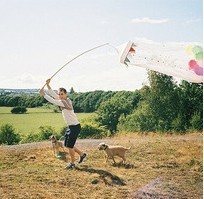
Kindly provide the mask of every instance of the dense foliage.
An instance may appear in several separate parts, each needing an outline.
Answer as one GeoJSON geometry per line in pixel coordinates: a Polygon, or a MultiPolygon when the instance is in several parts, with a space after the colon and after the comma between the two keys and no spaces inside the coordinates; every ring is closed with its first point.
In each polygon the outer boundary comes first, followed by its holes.
{"type": "Polygon", "coordinates": [[[45,103],[48,102],[38,94],[6,94],[2,94],[4,95],[0,95],[0,106],[5,106],[14,107],[18,106],[30,108],[41,106],[45,103]]]}
{"type": "Polygon", "coordinates": [[[176,84],[171,77],[154,72],[149,72],[149,79],[150,85],[149,87],[145,86],[140,90],[141,98],[138,108],[133,110],[131,114],[126,117],[121,117],[118,124],[118,130],[123,131],[136,131],[140,132],[149,131],[170,132],[168,131],[182,132],[186,132],[192,130],[198,131],[202,130],[203,126],[203,85],[198,84],[188,83],[184,81],[179,85],[176,84]]]}
{"type": "MultiPolygon", "coordinates": [[[[84,124],[84,128],[80,137],[92,137],[90,136],[100,134],[104,134],[105,131],[111,134],[118,131],[147,132],[151,131],[156,132],[180,132],[184,133],[190,131],[201,131],[203,127],[203,85],[199,84],[189,83],[183,80],[180,85],[174,81],[172,77],[150,71],[148,75],[149,79],[149,86],[145,85],[140,90],[132,91],[97,91],[81,93],[78,93],[72,88],[69,94],[70,99],[72,100],[75,112],[83,112],[87,113],[96,111],[97,115],[91,122],[84,124]]],[[[52,107],[55,113],[59,110],[58,107],[48,106],[48,102],[38,94],[27,95],[23,94],[19,95],[9,94],[4,95],[0,95],[0,106],[19,106],[32,107],[43,106],[52,107]]]]}

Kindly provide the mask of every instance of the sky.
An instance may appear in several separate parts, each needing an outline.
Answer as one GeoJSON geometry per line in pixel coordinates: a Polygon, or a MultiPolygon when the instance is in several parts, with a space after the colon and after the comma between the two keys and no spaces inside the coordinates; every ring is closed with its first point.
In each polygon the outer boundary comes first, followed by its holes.
{"type": "MultiPolygon", "coordinates": [[[[203,7],[202,0],[0,0],[0,88],[41,88],[47,79],[51,77],[55,72],[71,59],[87,50],[103,44],[108,43],[115,47],[134,39],[138,38],[150,40],[158,42],[197,42],[203,44],[203,7]]],[[[65,87],[68,91],[72,86],[76,92],[82,92],[100,90],[110,90],[114,91],[123,90],[134,90],[139,89],[148,82],[146,69],[138,67],[127,67],[119,63],[119,57],[115,49],[109,46],[105,46],[85,54],[69,64],[58,73],[51,81],[52,88],[65,87]]]]}

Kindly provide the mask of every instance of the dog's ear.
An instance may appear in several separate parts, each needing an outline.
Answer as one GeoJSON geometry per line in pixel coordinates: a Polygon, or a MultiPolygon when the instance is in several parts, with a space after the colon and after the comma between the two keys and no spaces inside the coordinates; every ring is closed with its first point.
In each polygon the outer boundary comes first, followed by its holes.
{"type": "Polygon", "coordinates": [[[52,138],[56,139],[56,138],[53,134],[52,136],[51,134],[50,139],[54,139],[52,138]]]}

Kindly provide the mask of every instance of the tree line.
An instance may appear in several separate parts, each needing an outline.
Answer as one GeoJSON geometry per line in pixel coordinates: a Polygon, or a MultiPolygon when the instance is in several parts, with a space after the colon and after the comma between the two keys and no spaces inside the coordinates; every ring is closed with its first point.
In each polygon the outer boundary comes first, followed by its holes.
{"type": "MultiPolygon", "coordinates": [[[[97,91],[80,93],[75,92],[73,88],[70,91],[69,96],[73,103],[75,112],[96,112],[96,116],[94,119],[95,126],[97,123],[98,129],[102,127],[108,130],[111,134],[118,131],[135,132],[176,132],[201,131],[203,127],[203,84],[198,84],[190,83],[183,81],[179,84],[173,80],[173,78],[156,72],[150,71],[148,73],[149,85],[145,85],[141,89],[133,91],[97,91]]],[[[47,104],[47,101],[38,94],[30,95],[21,94],[23,95],[0,95],[0,106],[13,106],[38,107],[47,104]]]]}

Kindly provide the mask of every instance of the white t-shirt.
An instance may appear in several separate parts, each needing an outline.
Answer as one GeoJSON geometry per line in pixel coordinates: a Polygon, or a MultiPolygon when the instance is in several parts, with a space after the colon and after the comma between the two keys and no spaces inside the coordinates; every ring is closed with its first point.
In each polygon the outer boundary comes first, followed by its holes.
{"type": "Polygon", "coordinates": [[[70,126],[71,125],[75,125],[79,124],[79,122],[74,111],[71,100],[68,97],[67,100],[60,100],[58,95],[51,89],[49,89],[49,92],[52,97],[48,96],[50,95],[45,94],[44,98],[48,101],[53,104],[61,107],[62,111],[62,115],[64,120],[66,124],[70,126]]]}

